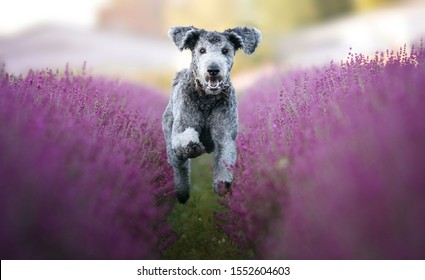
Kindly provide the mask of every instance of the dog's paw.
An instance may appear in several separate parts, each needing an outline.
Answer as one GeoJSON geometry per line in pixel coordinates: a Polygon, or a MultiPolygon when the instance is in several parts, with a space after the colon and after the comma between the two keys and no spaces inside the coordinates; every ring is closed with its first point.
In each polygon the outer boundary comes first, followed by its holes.
{"type": "Polygon", "coordinates": [[[215,193],[219,195],[220,196],[225,196],[231,193],[231,187],[232,183],[230,182],[224,182],[220,181],[215,183],[213,188],[215,193]]]}
{"type": "Polygon", "coordinates": [[[177,200],[182,204],[185,204],[188,200],[190,196],[189,192],[185,190],[186,191],[181,191],[177,190],[176,193],[177,200]]]}
{"type": "Polygon", "coordinates": [[[203,145],[201,143],[189,142],[189,144],[185,147],[184,148],[185,153],[188,159],[189,158],[195,158],[205,153],[205,149],[203,145]]]}
{"type": "Polygon", "coordinates": [[[186,146],[177,148],[178,149],[174,149],[174,153],[178,159],[183,160],[185,160],[191,158],[195,158],[201,155],[206,152],[205,147],[200,143],[190,141],[186,146]]]}

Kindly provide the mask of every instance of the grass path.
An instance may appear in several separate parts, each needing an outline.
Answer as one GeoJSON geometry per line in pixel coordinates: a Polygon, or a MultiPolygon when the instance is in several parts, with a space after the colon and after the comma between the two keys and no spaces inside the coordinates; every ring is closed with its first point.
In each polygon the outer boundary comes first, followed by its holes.
{"type": "Polygon", "coordinates": [[[215,224],[214,213],[225,210],[218,202],[218,196],[213,193],[212,188],[212,155],[204,155],[200,157],[192,160],[191,179],[191,196],[188,202],[184,205],[177,203],[169,217],[170,222],[172,223],[178,235],[178,240],[162,255],[162,259],[246,259],[238,250],[235,244],[229,240],[226,234],[215,224]]]}

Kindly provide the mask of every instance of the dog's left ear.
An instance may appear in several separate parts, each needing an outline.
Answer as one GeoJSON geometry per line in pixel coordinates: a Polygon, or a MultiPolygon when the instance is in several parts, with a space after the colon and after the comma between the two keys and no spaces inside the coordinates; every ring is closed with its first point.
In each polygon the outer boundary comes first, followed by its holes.
{"type": "Polygon", "coordinates": [[[249,55],[253,53],[257,47],[261,40],[262,36],[261,32],[257,28],[250,27],[244,26],[246,27],[237,27],[232,29],[228,29],[223,32],[227,33],[230,41],[234,44],[236,50],[242,48],[245,54],[249,55]]]}

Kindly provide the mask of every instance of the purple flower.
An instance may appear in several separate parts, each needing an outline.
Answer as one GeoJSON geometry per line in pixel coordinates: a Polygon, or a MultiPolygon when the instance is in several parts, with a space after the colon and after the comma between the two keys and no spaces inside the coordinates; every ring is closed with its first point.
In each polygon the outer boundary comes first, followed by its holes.
{"type": "Polygon", "coordinates": [[[291,72],[283,75],[277,83],[276,78],[264,80],[248,92],[240,103],[240,132],[238,140],[239,157],[237,163],[233,195],[223,202],[230,211],[219,216],[221,227],[245,250],[252,250],[257,258],[322,259],[423,259],[425,255],[425,161],[425,124],[424,120],[425,94],[425,52],[421,46],[407,54],[406,47],[395,54],[377,54],[371,59],[359,54],[350,54],[348,60],[340,65],[331,64],[325,68],[291,72]]]}
{"type": "Polygon", "coordinates": [[[172,229],[165,220],[170,208],[169,198],[172,191],[172,174],[167,164],[160,126],[161,111],[165,105],[165,100],[152,90],[136,85],[87,76],[75,76],[67,69],[63,75],[50,71],[30,72],[25,76],[16,77],[0,71],[0,206],[0,255],[5,259],[124,259],[159,258],[162,249],[174,240],[172,229]]]}

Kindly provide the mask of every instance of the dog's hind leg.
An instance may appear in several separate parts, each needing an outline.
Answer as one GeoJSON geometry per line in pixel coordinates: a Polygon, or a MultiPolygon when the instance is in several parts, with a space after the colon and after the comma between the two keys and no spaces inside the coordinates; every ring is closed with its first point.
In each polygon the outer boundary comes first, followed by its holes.
{"type": "Polygon", "coordinates": [[[174,171],[174,178],[175,184],[176,196],[179,202],[183,204],[186,203],[189,198],[190,194],[190,160],[185,160],[176,165],[173,165],[174,171]]]}

